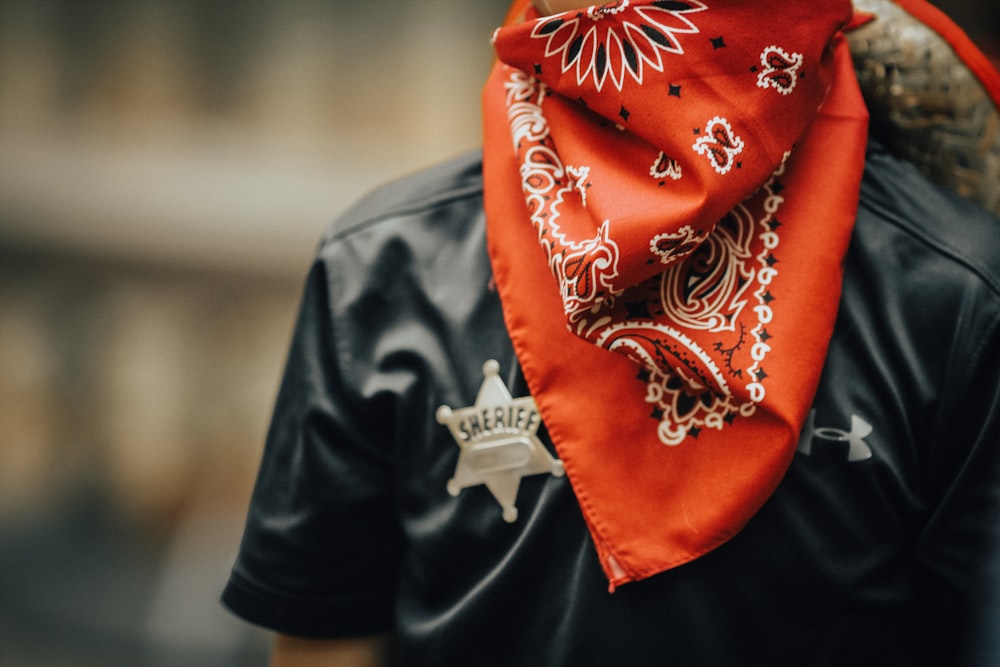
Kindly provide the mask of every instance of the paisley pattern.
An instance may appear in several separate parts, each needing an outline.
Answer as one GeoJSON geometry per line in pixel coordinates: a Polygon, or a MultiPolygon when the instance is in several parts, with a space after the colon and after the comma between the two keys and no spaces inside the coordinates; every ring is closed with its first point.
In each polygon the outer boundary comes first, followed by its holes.
{"type": "Polygon", "coordinates": [[[711,165],[718,174],[723,175],[729,172],[736,163],[735,158],[744,150],[744,141],[734,133],[729,121],[719,116],[715,116],[705,125],[705,135],[698,138],[692,147],[694,151],[709,158],[711,165]]]}
{"type": "Polygon", "coordinates": [[[867,118],[846,50],[833,29],[851,17],[850,0],[773,0],[767,12],[743,0],[621,1],[543,18],[521,0],[510,16],[528,18],[501,29],[493,37],[499,61],[484,92],[486,207],[490,256],[507,326],[531,391],[577,495],[612,585],[652,574],[696,557],[733,535],[773,491],[795,451],[797,435],[819,377],[838,302],[841,264],[853,222],[865,150],[867,118]]]}
{"type": "MultiPolygon", "coordinates": [[[[609,236],[610,220],[602,221],[595,236],[574,242],[562,228],[563,209],[577,203],[586,209],[585,186],[591,169],[565,166],[558,152],[552,149],[550,127],[541,105],[550,92],[545,85],[517,70],[511,70],[506,85],[506,102],[515,148],[521,156],[520,173],[530,218],[557,282],[571,330],[600,346],[627,356],[649,371],[647,401],[655,405],[653,416],[658,420],[657,435],[664,444],[675,445],[704,428],[722,428],[736,414],[747,416],[765,395],[764,378],[756,375],[771,346],[760,334],[773,315],[768,302],[770,292],[761,288],[778,278],[774,250],[781,240],[771,224],[783,201],[775,175],[757,194],[734,207],[710,232],[684,225],[675,232],[661,232],[650,239],[649,250],[666,269],[639,284],[622,290],[615,287],[622,250],[609,236]],[[735,399],[729,381],[746,379],[750,400],[735,399]],[[697,330],[715,334],[709,345],[697,342],[697,330]],[[744,317],[753,288],[757,288],[754,309],[744,317]]],[[[708,122],[709,134],[697,143],[716,163],[725,162],[727,172],[743,145],[725,120],[717,117],[708,122]]]]}
{"type": "Polygon", "coordinates": [[[545,251],[550,269],[559,284],[565,312],[569,314],[591,307],[614,292],[613,282],[618,276],[619,248],[609,237],[608,220],[601,224],[595,236],[576,241],[563,232],[560,221],[562,203],[574,194],[586,206],[586,185],[589,167],[577,168],[564,165],[559,154],[550,147],[548,123],[539,105],[547,93],[546,87],[521,72],[514,70],[506,84],[507,104],[513,140],[523,156],[520,166],[521,179],[530,219],[536,230],[539,244],[545,251]]]}
{"type": "Polygon", "coordinates": [[[605,348],[625,354],[646,369],[646,401],[653,406],[652,416],[658,421],[657,434],[662,443],[675,446],[706,428],[721,429],[737,416],[749,417],[767,394],[761,369],[772,347],[766,326],[775,316],[769,304],[773,297],[769,288],[778,278],[776,251],[781,241],[774,224],[783,199],[777,173],[756,195],[734,208],[700,243],[682,232],[668,242],[694,245],[693,250],[679,249],[686,259],[669,267],[656,279],[657,291],[642,284],[621,294],[628,316],[601,327],[595,342],[605,348]],[[743,387],[748,392],[744,398],[736,389],[743,387]],[[706,338],[696,332],[712,334],[706,338]]]}
{"type": "Polygon", "coordinates": [[[803,56],[799,53],[790,54],[780,47],[772,45],[763,50],[760,57],[761,64],[765,68],[758,74],[757,85],[762,88],[772,88],[783,95],[789,95],[794,91],[798,78],[798,71],[803,61],[803,56]]]}
{"type": "Polygon", "coordinates": [[[678,161],[670,158],[661,150],[650,170],[650,176],[658,180],[669,178],[673,180],[678,180],[682,177],[683,173],[682,167],[678,161]]]}
{"type": "MultiPolygon", "coordinates": [[[[800,49],[788,50],[770,41],[775,35],[749,29],[728,41],[742,50],[728,51],[726,37],[707,27],[716,11],[700,1],[638,2],[622,0],[537,20],[528,25],[520,43],[533,66],[505,69],[504,103],[528,215],[558,289],[569,330],[600,347],[622,354],[643,368],[660,441],[674,446],[707,428],[722,429],[737,415],[750,416],[767,395],[772,371],[767,363],[775,346],[786,344],[767,327],[788,314],[774,310],[784,290],[779,267],[781,232],[778,216],[785,199],[781,177],[797,134],[788,135],[783,153],[765,153],[752,128],[766,124],[778,129],[767,141],[780,143],[788,125],[804,130],[809,116],[828,93],[823,76],[813,75],[801,101],[796,93],[808,61],[806,47],[819,59],[823,49],[800,35],[800,49]],[[758,52],[760,59],[739,70],[730,106],[693,126],[692,158],[684,158],[684,124],[667,123],[662,143],[631,142],[632,110],[655,108],[664,93],[692,110],[692,117],[719,102],[721,95],[710,95],[707,102],[685,96],[672,74],[687,64],[690,41],[702,38],[702,52],[724,60],[732,53],[758,52]],[[644,244],[622,244],[635,233],[634,215],[594,206],[595,197],[609,198],[607,155],[619,143],[637,156],[658,187],[638,226],[652,230],[644,244]],[[612,132],[605,137],[598,126],[587,144],[574,134],[559,135],[549,114],[587,113],[608,80],[622,93],[612,132]],[[678,197],[700,197],[698,187],[708,188],[713,201],[721,197],[732,202],[716,216],[699,211],[672,216],[678,197]],[[559,65],[553,88],[544,81],[553,61],[559,65]],[[742,180],[749,169],[754,175],[749,184],[724,185],[742,180]],[[579,110],[565,106],[575,93],[579,110]]],[[[494,38],[501,58],[507,45],[503,30],[494,38]]]]}
{"type": "Polygon", "coordinates": [[[708,233],[704,231],[694,231],[689,225],[685,225],[675,232],[665,232],[655,235],[650,242],[650,251],[654,254],[659,256],[662,264],[670,264],[680,258],[685,256],[701,245],[708,238],[708,233]]]}

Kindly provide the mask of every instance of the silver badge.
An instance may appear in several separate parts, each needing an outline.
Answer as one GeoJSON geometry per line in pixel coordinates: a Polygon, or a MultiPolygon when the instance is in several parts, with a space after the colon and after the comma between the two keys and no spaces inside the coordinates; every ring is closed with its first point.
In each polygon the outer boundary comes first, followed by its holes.
{"type": "Polygon", "coordinates": [[[448,493],[456,497],[461,490],[467,487],[485,484],[502,507],[504,520],[511,523],[517,519],[518,513],[515,502],[521,478],[530,475],[549,473],[557,477],[564,476],[563,464],[549,453],[536,434],[542,421],[532,396],[513,398],[499,376],[499,363],[492,359],[483,364],[484,379],[473,406],[454,410],[447,406],[440,406],[436,412],[436,418],[439,423],[447,425],[461,450],[454,475],[447,483],[448,493]]]}

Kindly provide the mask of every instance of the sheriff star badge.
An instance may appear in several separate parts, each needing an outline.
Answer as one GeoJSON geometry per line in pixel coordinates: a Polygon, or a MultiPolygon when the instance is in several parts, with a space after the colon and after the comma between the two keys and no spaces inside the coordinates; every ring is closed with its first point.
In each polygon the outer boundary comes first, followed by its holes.
{"type": "Polygon", "coordinates": [[[504,521],[514,522],[519,514],[515,502],[521,478],[530,475],[549,473],[559,478],[565,474],[562,462],[552,456],[536,435],[542,421],[532,396],[513,398],[499,376],[499,362],[490,359],[482,365],[484,378],[474,405],[454,410],[443,404],[436,412],[436,421],[447,426],[460,448],[460,452],[454,475],[448,482],[447,489],[452,496],[457,496],[463,488],[484,484],[502,507],[504,521]]]}

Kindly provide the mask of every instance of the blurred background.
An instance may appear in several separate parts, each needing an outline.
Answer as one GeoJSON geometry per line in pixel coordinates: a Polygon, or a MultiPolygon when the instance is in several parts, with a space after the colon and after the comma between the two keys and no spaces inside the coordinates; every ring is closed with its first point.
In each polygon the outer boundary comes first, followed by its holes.
{"type": "MultiPolygon", "coordinates": [[[[501,20],[508,0],[0,0],[0,665],[14,667],[73,665],[263,665],[268,636],[230,617],[216,602],[236,550],[302,283],[318,237],[329,221],[372,186],[479,145],[478,95],[491,59],[488,35],[501,20]]],[[[937,2],[995,56],[1000,29],[993,4],[977,0],[937,2]]]]}
{"type": "Polygon", "coordinates": [[[236,550],[305,271],[324,226],[354,200],[378,183],[479,145],[478,95],[491,60],[489,37],[506,10],[506,0],[0,0],[0,666],[17,667],[68,665],[255,665],[266,661],[266,636],[229,616],[217,601],[236,550]]]}

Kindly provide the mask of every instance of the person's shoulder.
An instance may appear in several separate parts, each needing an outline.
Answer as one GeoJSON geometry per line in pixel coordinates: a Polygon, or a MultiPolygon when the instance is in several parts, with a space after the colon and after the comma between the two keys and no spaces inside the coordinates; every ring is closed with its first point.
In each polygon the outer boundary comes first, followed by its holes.
{"type": "Polygon", "coordinates": [[[465,208],[469,206],[480,209],[482,196],[482,151],[476,150],[392,181],[378,187],[361,198],[336,219],[327,229],[322,240],[324,245],[356,234],[363,230],[387,223],[418,219],[449,218],[434,214],[452,207],[465,208]]]}
{"type": "Polygon", "coordinates": [[[936,261],[981,282],[987,290],[1000,296],[1000,219],[976,204],[931,182],[911,164],[892,155],[879,144],[873,143],[868,152],[859,208],[859,225],[878,228],[876,235],[889,244],[904,239],[921,250],[922,259],[936,261]]]}

